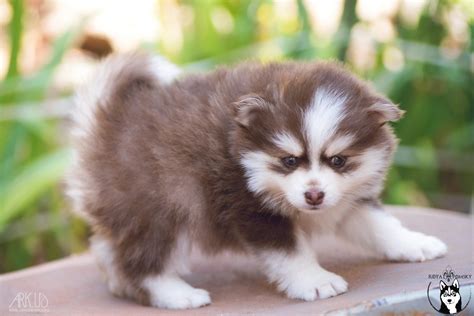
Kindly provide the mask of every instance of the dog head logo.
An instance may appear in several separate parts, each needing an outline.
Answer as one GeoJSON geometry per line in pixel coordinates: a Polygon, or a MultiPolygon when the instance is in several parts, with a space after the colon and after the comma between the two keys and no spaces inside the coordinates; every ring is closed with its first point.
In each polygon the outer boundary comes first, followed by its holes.
{"type": "Polygon", "coordinates": [[[462,304],[459,282],[455,278],[451,285],[447,285],[444,281],[440,280],[440,296],[441,306],[439,312],[446,314],[456,314],[462,310],[462,304]]]}

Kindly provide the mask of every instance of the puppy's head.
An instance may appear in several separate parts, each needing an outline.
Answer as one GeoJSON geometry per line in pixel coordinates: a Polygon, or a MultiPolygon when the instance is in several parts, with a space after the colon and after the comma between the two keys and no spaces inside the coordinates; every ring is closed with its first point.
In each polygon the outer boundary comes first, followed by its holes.
{"type": "MultiPolygon", "coordinates": [[[[248,188],[272,207],[311,212],[333,208],[344,202],[352,203],[362,199],[376,198],[381,193],[384,178],[396,144],[396,140],[391,129],[386,122],[399,120],[403,113],[395,104],[377,94],[367,85],[337,65],[316,63],[303,65],[296,64],[267,66],[260,70],[260,80],[255,83],[255,93],[242,96],[236,104],[236,121],[238,125],[236,136],[237,152],[246,175],[248,188]]],[[[258,70],[252,78],[259,77],[258,70]]]]}

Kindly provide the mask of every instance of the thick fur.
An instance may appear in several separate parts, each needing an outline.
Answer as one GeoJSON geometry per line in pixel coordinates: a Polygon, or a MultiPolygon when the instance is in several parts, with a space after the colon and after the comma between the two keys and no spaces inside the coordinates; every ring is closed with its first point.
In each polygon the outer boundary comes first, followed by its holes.
{"type": "Polygon", "coordinates": [[[407,230],[398,221],[381,210],[378,200],[396,143],[392,130],[386,123],[400,119],[402,113],[396,106],[338,65],[331,63],[248,63],[232,68],[221,68],[208,74],[190,75],[180,78],[178,69],[161,58],[139,55],[128,55],[109,59],[102,66],[94,80],[78,93],[73,136],[76,159],[68,179],[68,190],[76,211],[84,216],[93,226],[92,247],[108,277],[109,287],[116,295],[134,298],[143,303],[166,308],[191,308],[209,304],[211,299],[206,291],[192,288],[178,277],[186,269],[187,257],[192,247],[198,247],[209,255],[228,249],[258,256],[269,279],[290,297],[307,300],[330,297],[347,291],[347,283],[340,277],[321,268],[310,245],[311,238],[323,233],[334,233],[371,250],[388,259],[415,261],[435,258],[446,253],[446,246],[438,239],[407,230]],[[304,194],[309,190],[325,191],[321,205],[308,204],[304,194]],[[282,157],[297,156],[299,165],[292,169],[282,163],[282,157]],[[344,167],[335,168],[330,161],[336,154],[347,158],[344,167]]]}

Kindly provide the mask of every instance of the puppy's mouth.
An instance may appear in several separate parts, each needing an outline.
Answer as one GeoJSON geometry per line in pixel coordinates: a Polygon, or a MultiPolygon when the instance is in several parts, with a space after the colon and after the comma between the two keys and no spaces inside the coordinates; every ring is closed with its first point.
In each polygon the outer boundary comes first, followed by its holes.
{"type": "Polygon", "coordinates": [[[337,203],[331,203],[328,201],[326,201],[322,203],[317,205],[305,204],[301,205],[301,203],[299,206],[293,205],[301,212],[311,214],[317,214],[329,211],[338,205],[337,203]]]}
{"type": "Polygon", "coordinates": [[[318,213],[323,212],[325,207],[321,205],[307,205],[303,208],[298,208],[299,211],[306,213],[318,213]]]}

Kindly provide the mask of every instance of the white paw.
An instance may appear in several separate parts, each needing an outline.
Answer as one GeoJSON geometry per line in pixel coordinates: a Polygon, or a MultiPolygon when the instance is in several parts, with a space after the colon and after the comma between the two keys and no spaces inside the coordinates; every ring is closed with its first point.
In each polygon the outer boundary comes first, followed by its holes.
{"type": "Polygon", "coordinates": [[[153,306],[162,308],[175,309],[184,309],[197,308],[202,306],[209,305],[211,302],[210,296],[208,292],[202,289],[190,288],[191,289],[182,290],[174,292],[163,293],[159,296],[154,298],[151,302],[153,306]]]}
{"type": "Polygon", "coordinates": [[[150,302],[152,306],[170,309],[185,309],[196,308],[211,304],[211,299],[209,293],[202,289],[194,288],[179,278],[157,277],[155,278],[150,278],[144,282],[144,287],[147,288],[150,294],[150,302]]]}
{"type": "Polygon", "coordinates": [[[434,259],[445,255],[447,251],[447,245],[435,237],[416,232],[408,232],[399,240],[394,240],[394,243],[388,246],[385,250],[385,256],[390,260],[416,262],[434,259]]]}
{"type": "Polygon", "coordinates": [[[289,282],[288,287],[284,290],[289,298],[300,299],[307,301],[313,301],[317,299],[323,299],[335,296],[346,292],[348,288],[347,282],[341,277],[333,273],[323,270],[315,274],[302,276],[300,279],[289,282]]]}

